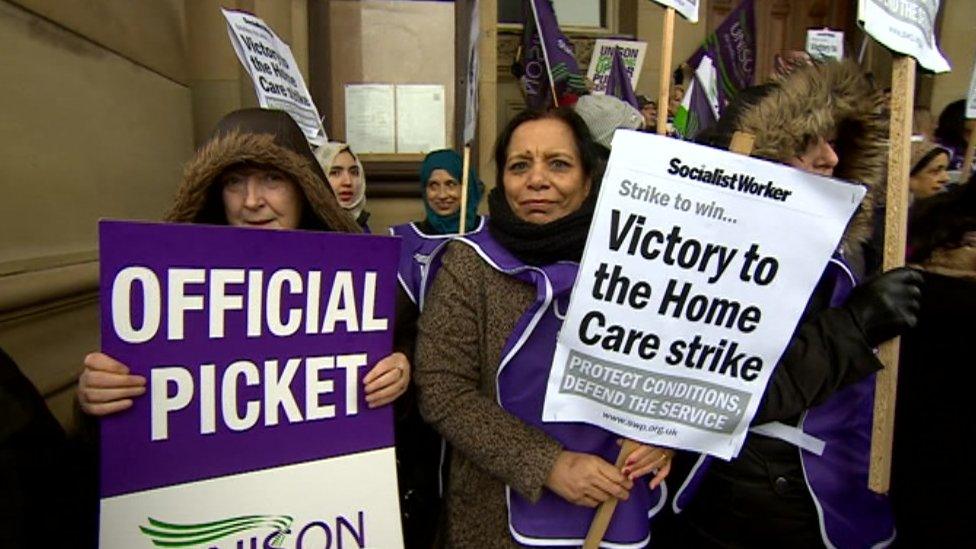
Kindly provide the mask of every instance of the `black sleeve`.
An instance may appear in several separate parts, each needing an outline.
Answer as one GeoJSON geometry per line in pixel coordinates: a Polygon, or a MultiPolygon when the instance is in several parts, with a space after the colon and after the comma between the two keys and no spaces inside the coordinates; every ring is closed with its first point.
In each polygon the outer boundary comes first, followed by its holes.
{"type": "Polygon", "coordinates": [[[790,342],[782,358],[776,366],[752,424],[756,425],[772,421],[779,421],[794,417],[807,409],[823,402],[836,391],[881,369],[882,365],[865,339],[862,331],[849,311],[843,308],[829,308],[812,315],[801,323],[790,342]]]}

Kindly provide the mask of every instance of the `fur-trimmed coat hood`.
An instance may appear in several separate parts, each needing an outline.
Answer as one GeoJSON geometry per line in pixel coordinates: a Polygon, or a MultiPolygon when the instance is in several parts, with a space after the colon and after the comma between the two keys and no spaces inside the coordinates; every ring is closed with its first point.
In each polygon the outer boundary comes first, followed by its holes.
{"type": "Polygon", "coordinates": [[[303,217],[313,215],[316,222],[302,224],[338,232],[360,233],[361,229],[339,205],[303,133],[287,112],[261,109],[242,109],[231,113],[222,118],[208,140],[200,147],[184,167],[183,179],[177,191],[175,201],[165,219],[170,222],[226,224],[219,184],[219,176],[232,166],[245,163],[272,167],[288,175],[297,183],[305,198],[303,217]]]}
{"type": "Polygon", "coordinates": [[[872,214],[878,197],[884,194],[888,141],[888,124],[880,92],[872,87],[859,67],[851,61],[840,62],[826,61],[798,68],[788,75],[766,85],[745,91],[755,90],[748,99],[731,104],[711,137],[711,144],[725,147],[729,144],[714,140],[717,135],[730,135],[735,130],[751,133],[756,138],[752,155],[781,163],[802,154],[809,142],[819,137],[832,140],[840,162],[833,171],[835,178],[864,185],[868,192],[846,231],[842,243],[845,252],[854,252],[872,236],[872,214]]]}

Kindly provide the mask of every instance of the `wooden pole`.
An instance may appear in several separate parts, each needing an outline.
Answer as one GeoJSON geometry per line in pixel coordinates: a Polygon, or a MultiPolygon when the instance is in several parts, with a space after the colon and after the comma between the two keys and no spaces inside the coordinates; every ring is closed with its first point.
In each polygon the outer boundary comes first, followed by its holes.
{"type": "Polygon", "coordinates": [[[661,48],[661,62],[660,66],[661,74],[659,85],[659,94],[657,124],[657,134],[664,136],[667,132],[667,117],[670,94],[671,70],[674,32],[675,16],[675,8],[668,7],[665,12],[661,48]]]}
{"type": "MultiPolygon", "coordinates": [[[[883,262],[883,270],[887,271],[904,265],[907,238],[906,223],[909,197],[910,143],[912,124],[916,62],[911,56],[899,56],[893,60],[890,136],[886,198],[885,231],[883,262]]],[[[884,494],[889,491],[899,352],[899,337],[880,345],[878,355],[884,367],[877,375],[875,397],[868,486],[874,492],[884,494]]]]}
{"type": "Polygon", "coordinates": [[[463,154],[462,175],[462,184],[460,210],[459,235],[464,235],[466,232],[466,222],[468,198],[469,169],[470,161],[470,145],[465,145],[463,154]]]}
{"type": "Polygon", "coordinates": [[[976,152],[976,127],[970,133],[968,140],[963,162],[961,168],[960,183],[964,183],[968,182],[971,176],[974,157],[974,152],[976,152]]]}
{"type": "MultiPolygon", "coordinates": [[[[583,549],[597,549],[605,534],[618,502],[618,498],[612,498],[600,504],[592,521],[583,545],[583,549]]],[[[625,439],[617,458],[615,466],[619,469],[623,467],[627,456],[631,453],[638,447],[638,443],[629,439],[625,439]]]]}

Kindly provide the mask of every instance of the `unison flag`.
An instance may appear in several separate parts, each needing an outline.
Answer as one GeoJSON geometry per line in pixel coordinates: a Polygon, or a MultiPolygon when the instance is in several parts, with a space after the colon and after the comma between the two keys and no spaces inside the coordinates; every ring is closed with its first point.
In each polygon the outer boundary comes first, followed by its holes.
{"type": "Polygon", "coordinates": [[[557,99],[556,104],[566,104],[574,102],[575,97],[586,92],[585,81],[579,70],[571,43],[560,30],[551,2],[547,0],[523,0],[523,24],[522,63],[524,74],[523,83],[527,103],[530,108],[544,108],[553,104],[552,97],[555,92],[557,99]]]}
{"type": "Polygon", "coordinates": [[[720,112],[728,102],[732,100],[739,91],[752,85],[755,73],[755,66],[757,54],[754,0],[743,0],[726,18],[714,32],[708,35],[700,48],[686,61],[690,67],[697,69],[704,57],[710,58],[716,69],[718,78],[717,92],[720,112]]]}

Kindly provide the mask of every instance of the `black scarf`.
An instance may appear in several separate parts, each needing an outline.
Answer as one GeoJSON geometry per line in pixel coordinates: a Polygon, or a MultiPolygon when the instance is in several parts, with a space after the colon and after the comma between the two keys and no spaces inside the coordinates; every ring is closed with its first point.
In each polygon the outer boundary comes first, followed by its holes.
{"type": "Polygon", "coordinates": [[[599,185],[595,182],[591,187],[589,194],[579,209],[557,220],[543,224],[529,223],[517,217],[507,202],[501,185],[497,185],[489,194],[488,200],[489,212],[488,228],[491,235],[507,250],[519,259],[529,265],[540,266],[554,263],[562,260],[579,262],[581,260],[599,191],[599,185]]]}

